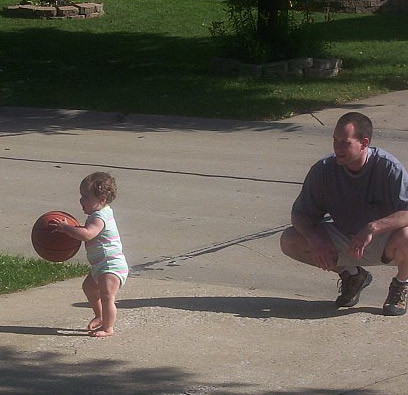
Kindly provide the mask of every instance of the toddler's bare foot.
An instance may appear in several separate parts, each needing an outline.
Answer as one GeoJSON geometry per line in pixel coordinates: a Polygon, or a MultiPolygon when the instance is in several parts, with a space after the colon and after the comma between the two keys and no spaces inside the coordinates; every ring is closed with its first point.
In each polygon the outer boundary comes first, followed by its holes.
{"type": "Polygon", "coordinates": [[[112,336],[114,332],[113,329],[114,328],[110,328],[106,330],[103,330],[103,329],[90,332],[90,336],[93,337],[101,338],[106,337],[112,336]]]}
{"type": "Polygon", "coordinates": [[[87,329],[88,328],[90,330],[94,330],[99,329],[102,325],[102,318],[96,317],[92,319],[88,325],[87,329]]]}

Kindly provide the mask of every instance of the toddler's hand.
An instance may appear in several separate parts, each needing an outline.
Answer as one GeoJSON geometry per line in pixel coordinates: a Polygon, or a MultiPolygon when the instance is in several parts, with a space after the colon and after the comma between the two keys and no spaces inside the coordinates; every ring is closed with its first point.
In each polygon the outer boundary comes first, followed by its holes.
{"type": "Polygon", "coordinates": [[[64,217],[62,220],[58,219],[54,219],[49,222],[48,225],[48,226],[51,230],[51,232],[60,232],[64,233],[66,226],[69,226],[67,221],[64,217]]]}

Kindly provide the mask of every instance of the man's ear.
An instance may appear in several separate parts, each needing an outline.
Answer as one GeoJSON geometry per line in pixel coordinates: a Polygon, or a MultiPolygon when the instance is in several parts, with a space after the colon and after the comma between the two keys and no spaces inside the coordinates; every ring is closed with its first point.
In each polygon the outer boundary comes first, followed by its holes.
{"type": "Polygon", "coordinates": [[[363,138],[361,143],[362,143],[363,148],[365,148],[369,147],[369,143],[370,143],[369,139],[366,137],[364,138],[363,138]]]}

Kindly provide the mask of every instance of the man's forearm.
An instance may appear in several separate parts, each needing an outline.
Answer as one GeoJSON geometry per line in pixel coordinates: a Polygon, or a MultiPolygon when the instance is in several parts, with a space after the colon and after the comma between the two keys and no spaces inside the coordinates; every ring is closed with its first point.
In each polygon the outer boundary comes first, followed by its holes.
{"type": "Polygon", "coordinates": [[[369,230],[373,235],[378,234],[390,232],[401,228],[408,227],[408,211],[398,211],[388,216],[371,222],[367,225],[369,230]]]}

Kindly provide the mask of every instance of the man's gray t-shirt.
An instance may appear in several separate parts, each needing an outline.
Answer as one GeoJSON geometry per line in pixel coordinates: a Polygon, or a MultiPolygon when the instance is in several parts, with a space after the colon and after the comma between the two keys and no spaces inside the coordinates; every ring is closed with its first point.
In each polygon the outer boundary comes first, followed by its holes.
{"type": "Polygon", "coordinates": [[[329,155],[317,162],[310,170],[306,177],[300,194],[293,205],[292,213],[307,216],[317,222],[321,221],[326,214],[330,215],[336,227],[345,235],[355,234],[369,222],[385,217],[397,211],[408,210],[408,175],[403,165],[391,154],[381,149],[373,147],[368,149],[368,159],[362,170],[357,174],[352,173],[344,166],[338,165],[334,154],[329,155]]]}

